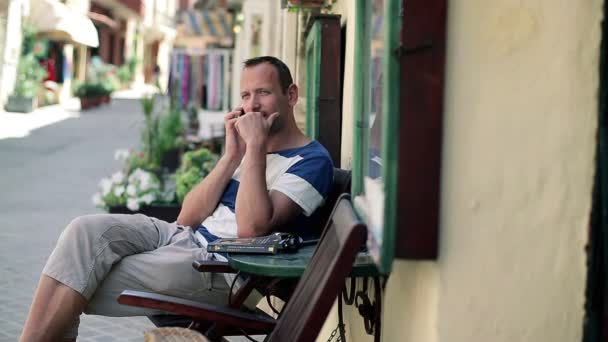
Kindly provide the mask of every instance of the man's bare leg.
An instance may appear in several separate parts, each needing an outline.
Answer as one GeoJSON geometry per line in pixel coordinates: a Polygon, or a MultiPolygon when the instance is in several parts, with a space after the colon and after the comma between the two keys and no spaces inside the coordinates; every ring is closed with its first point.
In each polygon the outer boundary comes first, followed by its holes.
{"type": "Polygon", "coordinates": [[[24,342],[37,341],[57,341],[61,340],[63,334],[70,324],[72,324],[78,315],[82,313],[87,303],[85,299],[82,295],[71,288],[43,274],[40,280],[21,336],[20,341],[24,342]]]}

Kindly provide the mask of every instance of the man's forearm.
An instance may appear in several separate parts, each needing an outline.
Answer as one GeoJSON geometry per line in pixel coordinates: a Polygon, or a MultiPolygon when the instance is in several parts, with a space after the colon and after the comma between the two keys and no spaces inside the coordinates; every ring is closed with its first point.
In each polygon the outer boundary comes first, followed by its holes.
{"type": "Polygon", "coordinates": [[[273,213],[273,208],[267,188],[266,179],[266,149],[264,144],[252,146],[248,145],[242,165],[239,189],[236,200],[236,217],[239,237],[249,237],[267,234],[271,228],[273,213]]]}
{"type": "Polygon", "coordinates": [[[213,211],[217,206],[221,196],[239,164],[239,159],[224,155],[218,162],[212,171],[198,184],[188,193],[183,202],[181,211],[177,220],[178,224],[195,228],[199,226],[213,211]]]}

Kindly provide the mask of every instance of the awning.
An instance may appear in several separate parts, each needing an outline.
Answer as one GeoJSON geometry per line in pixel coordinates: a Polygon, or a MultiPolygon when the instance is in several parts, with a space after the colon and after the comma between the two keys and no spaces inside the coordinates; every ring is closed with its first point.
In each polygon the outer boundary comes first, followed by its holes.
{"type": "Polygon", "coordinates": [[[231,46],[233,43],[233,14],[222,9],[214,10],[191,10],[181,12],[178,16],[179,20],[177,27],[177,35],[175,42],[175,46],[186,47],[192,45],[203,45],[213,43],[223,46],[231,46]]]}
{"type": "Polygon", "coordinates": [[[83,14],[78,13],[56,0],[36,0],[31,2],[29,21],[36,31],[42,35],[51,39],[69,41],[93,47],[99,47],[98,33],[91,20],[83,14]]]}

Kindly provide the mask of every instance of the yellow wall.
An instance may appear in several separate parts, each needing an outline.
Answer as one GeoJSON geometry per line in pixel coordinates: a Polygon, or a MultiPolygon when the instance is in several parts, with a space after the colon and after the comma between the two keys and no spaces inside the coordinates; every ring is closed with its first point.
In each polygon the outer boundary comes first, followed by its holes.
{"type": "MultiPolygon", "coordinates": [[[[529,2],[468,0],[449,1],[441,207],[440,259],[436,262],[395,261],[384,298],[383,341],[506,341],[581,341],[585,278],[585,246],[590,213],[597,112],[598,64],[602,0],[584,0],[561,2],[542,0],[529,2]]],[[[362,321],[354,312],[347,312],[348,341],[372,341],[361,331],[362,321]]],[[[327,332],[336,327],[336,317],[333,313],[318,340],[327,340],[327,332]]],[[[352,130],[352,118],[346,117],[344,131],[352,130]]],[[[346,69],[352,71],[352,58],[349,54],[346,69]]],[[[352,153],[349,146],[345,146],[346,158],[352,153]]]]}

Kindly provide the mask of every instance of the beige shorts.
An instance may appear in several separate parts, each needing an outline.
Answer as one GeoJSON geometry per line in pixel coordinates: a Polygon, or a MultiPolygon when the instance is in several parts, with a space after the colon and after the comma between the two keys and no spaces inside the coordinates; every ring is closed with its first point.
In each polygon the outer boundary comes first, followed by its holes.
{"type": "MultiPolygon", "coordinates": [[[[142,215],[116,215],[103,214],[78,217],[68,225],[61,235],[56,246],[43,270],[44,274],[68,286],[83,295],[89,302],[84,312],[88,314],[111,316],[146,316],[161,313],[155,310],[122,305],[116,302],[121,291],[128,289],[153,292],[220,305],[226,303],[229,289],[223,276],[197,272],[191,265],[195,259],[209,260],[214,256],[203,249],[191,229],[179,226],[175,223],[169,223],[142,215]]],[[[72,338],[77,337],[78,319],[63,337],[72,338]]]]}

